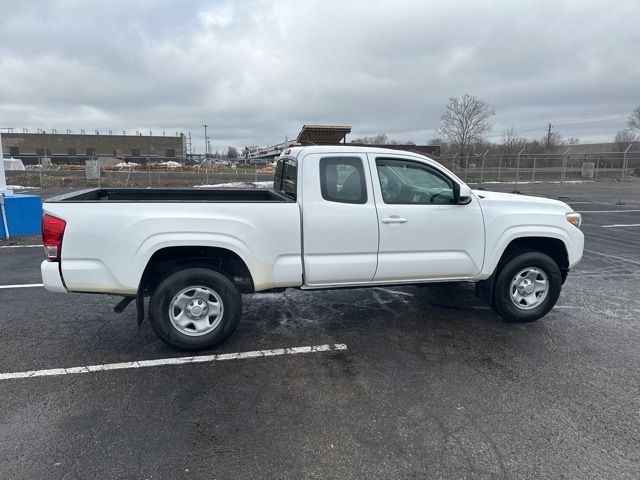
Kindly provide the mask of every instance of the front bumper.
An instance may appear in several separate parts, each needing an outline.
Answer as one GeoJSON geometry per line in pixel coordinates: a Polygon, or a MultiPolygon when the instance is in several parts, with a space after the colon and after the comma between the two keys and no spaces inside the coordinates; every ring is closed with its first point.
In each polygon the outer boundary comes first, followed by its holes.
{"type": "Polygon", "coordinates": [[[582,231],[576,228],[570,229],[571,235],[571,244],[567,245],[569,265],[569,268],[573,268],[582,258],[584,249],[584,235],[582,231]]]}
{"type": "Polygon", "coordinates": [[[41,265],[41,272],[44,288],[48,291],[59,293],[67,293],[64,283],[63,283],[58,262],[51,262],[44,260],[41,265]]]}

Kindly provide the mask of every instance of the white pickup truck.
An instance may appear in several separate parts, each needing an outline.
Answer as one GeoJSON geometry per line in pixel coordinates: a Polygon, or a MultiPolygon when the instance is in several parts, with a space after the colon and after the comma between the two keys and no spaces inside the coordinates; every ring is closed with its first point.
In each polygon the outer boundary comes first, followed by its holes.
{"type": "Polygon", "coordinates": [[[41,264],[44,285],[48,291],[100,293],[125,297],[116,309],[121,311],[132,298],[137,300],[139,322],[144,318],[144,297],[149,295],[148,314],[153,329],[164,342],[182,349],[206,349],[224,341],[238,325],[242,310],[241,294],[294,287],[306,290],[458,281],[476,283],[476,293],[508,322],[527,322],[541,318],[555,305],[568,272],[582,257],[584,237],[580,229],[581,217],[567,205],[557,200],[473,190],[439,163],[421,155],[389,149],[341,146],[305,146],[286,149],[278,159],[273,189],[182,190],[170,189],[93,189],[57,197],[44,203],[43,238],[48,259],[41,264]]]}

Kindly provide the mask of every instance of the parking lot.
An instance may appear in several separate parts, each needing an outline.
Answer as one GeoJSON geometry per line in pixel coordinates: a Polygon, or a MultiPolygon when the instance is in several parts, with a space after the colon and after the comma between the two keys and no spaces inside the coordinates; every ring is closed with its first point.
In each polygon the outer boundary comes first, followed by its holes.
{"type": "MultiPolygon", "coordinates": [[[[521,191],[563,198],[582,214],[586,239],[584,260],[569,275],[556,309],[535,324],[506,324],[474,297],[472,285],[440,285],[305,292],[290,289],[282,293],[244,296],[244,316],[236,333],[200,363],[160,343],[146,321],[138,328],[133,304],[120,315],[113,312],[118,297],[48,293],[40,287],[39,265],[45,256],[36,238],[0,247],[0,478],[509,478],[637,478],[640,467],[640,204],[636,189],[626,191],[624,205],[617,205],[617,190],[597,185],[553,185],[522,186],[521,191]],[[34,376],[25,372],[67,368],[34,376]]],[[[33,191],[47,197],[62,190],[33,191]]]]}

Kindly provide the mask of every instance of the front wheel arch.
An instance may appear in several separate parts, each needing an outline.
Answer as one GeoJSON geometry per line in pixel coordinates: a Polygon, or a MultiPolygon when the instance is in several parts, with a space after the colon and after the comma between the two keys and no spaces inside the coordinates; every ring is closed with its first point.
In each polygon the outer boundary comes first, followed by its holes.
{"type": "Polygon", "coordinates": [[[475,288],[476,296],[488,304],[492,303],[493,297],[493,291],[496,277],[505,264],[518,254],[529,252],[539,252],[547,255],[554,260],[560,269],[562,278],[563,285],[569,272],[569,261],[568,252],[565,244],[561,239],[550,237],[520,237],[512,240],[505,248],[493,272],[487,279],[477,282],[475,288]]]}

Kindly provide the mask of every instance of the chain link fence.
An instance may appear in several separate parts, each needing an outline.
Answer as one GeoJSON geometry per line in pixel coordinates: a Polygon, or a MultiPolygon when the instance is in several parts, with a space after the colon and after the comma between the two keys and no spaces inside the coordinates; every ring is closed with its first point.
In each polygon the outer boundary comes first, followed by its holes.
{"type": "MultiPolygon", "coordinates": [[[[547,196],[560,198],[583,199],[606,198],[620,203],[629,202],[640,202],[640,151],[628,151],[591,154],[574,154],[567,152],[563,154],[492,154],[446,157],[435,157],[438,161],[474,188],[547,196]]],[[[259,182],[264,186],[273,181],[273,167],[270,162],[263,164],[231,164],[227,162],[210,163],[203,165],[188,165],[169,159],[133,159],[129,162],[95,159],[72,163],[62,163],[45,158],[38,158],[26,163],[25,170],[6,172],[8,184],[17,186],[47,188],[72,187],[127,187],[136,188],[159,187],[175,187],[186,188],[221,185],[232,187],[252,186],[259,182]]]]}
{"type": "Polygon", "coordinates": [[[273,167],[269,164],[265,165],[249,164],[232,164],[228,162],[210,163],[203,165],[189,165],[173,160],[156,160],[136,159],[129,162],[97,159],[89,159],[81,163],[54,163],[45,157],[26,165],[24,170],[7,171],[7,182],[12,185],[26,187],[51,188],[69,187],[82,188],[127,187],[131,188],[166,187],[190,188],[220,185],[232,187],[249,186],[260,183],[273,181],[273,167]]]}
{"type": "Polygon", "coordinates": [[[555,196],[559,198],[585,198],[597,196],[615,199],[621,203],[625,201],[640,201],[640,151],[628,151],[587,154],[574,154],[567,152],[563,154],[507,154],[501,155],[491,154],[445,157],[436,159],[474,188],[533,194],[544,192],[545,196],[555,196]]]}

